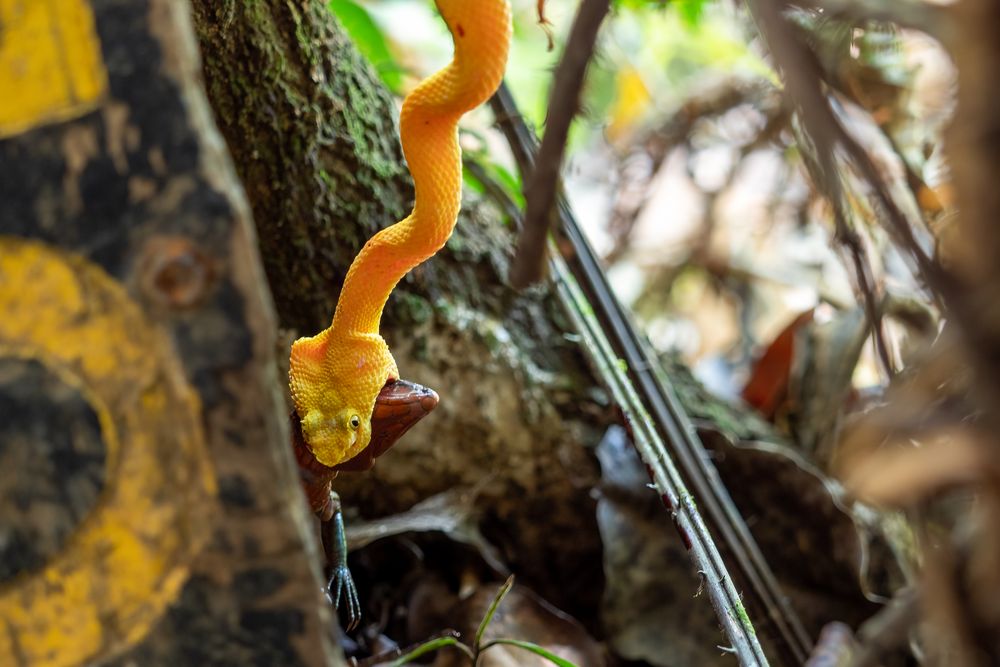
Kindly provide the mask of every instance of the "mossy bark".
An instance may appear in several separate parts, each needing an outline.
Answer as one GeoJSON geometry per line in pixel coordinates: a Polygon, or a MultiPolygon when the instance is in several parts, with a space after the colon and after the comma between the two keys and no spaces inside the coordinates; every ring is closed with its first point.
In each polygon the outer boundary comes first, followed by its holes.
{"type": "Polygon", "coordinates": [[[333,21],[324,3],[256,0],[250,2],[193,0],[197,30],[202,46],[206,84],[215,113],[248,194],[258,226],[265,266],[283,326],[310,332],[326,326],[346,268],[357,249],[372,233],[400,218],[412,194],[393,123],[392,98],[375,80],[372,72],[333,21]]]}

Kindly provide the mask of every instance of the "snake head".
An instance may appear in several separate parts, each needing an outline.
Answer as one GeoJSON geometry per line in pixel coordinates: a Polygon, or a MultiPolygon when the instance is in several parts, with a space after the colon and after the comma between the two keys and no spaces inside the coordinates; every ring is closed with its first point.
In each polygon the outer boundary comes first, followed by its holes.
{"type": "Polygon", "coordinates": [[[384,340],[376,334],[359,334],[337,337],[325,332],[315,337],[298,339],[292,345],[289,377],[291,393],[297,414],[301,416],[301,428],[304,439],[318,462],[332,468],[356,456],[369,445],[372,433],[372,415],[378,398],[387,381],[398,376],[398,370],[384,340]]]}

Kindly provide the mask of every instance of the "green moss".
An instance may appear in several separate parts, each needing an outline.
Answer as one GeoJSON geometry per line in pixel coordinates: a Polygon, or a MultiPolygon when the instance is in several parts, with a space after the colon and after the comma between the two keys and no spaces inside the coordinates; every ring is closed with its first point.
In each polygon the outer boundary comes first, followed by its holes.
{"type": "Polygon", "coordinates": [[[731,617],[742,625],[745,629],[749,629],[752,634],[756,635],[755,629],[747,612],[741,601],[737,600],[730,612],[731,617]]]}
{"type": "Polygon", "coordinates": [[[434,309],[431,304],[426,298],[409,291],[397,288],[392,294],[392,305],[393,313],[401,323],[422,324],[427,322],[433,317],[434,309]]]}
{"type": "Polygon", "coordinates": [[[300,13],[292,3],[288,3],[288,8],[291,14],[294,25],[294,33],[299,49],[305,56],[306,61],[311,68],[317,67],[320,61],[312,36],[307,32],[300,13]]]}

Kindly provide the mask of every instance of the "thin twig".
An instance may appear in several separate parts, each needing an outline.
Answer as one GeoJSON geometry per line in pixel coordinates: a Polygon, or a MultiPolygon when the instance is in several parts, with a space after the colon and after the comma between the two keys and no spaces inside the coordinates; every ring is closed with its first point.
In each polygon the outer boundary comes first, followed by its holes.
{"type": "Polygon", "coordinates": [[[842,189],[842,185],[836,172],[831,147],[817,147],[819,166],[809,166],[811,161],[807,161],[807,167],[813,175],[813,179],[824,193],[832,206],[835,228],[835,238],[848,252],[854,267],[854,274],[868,321],[872,329],[872,333],[878,358],[887,377],[892,378],[895,373],[885,339],[882,312],[880,306],[881,298],[875,293],[874,274],[859,235],[849,224],[842,189]]]}
{"type": "Polygon", "coordinates": [[[534,167],[525,187],[526,207],[524,224],[510,273],[510,284],[518,290],[541,279],[546,242],[556,198],[562,161],[571,121],[579,109],[580,95],[587,67],[593,54],[599,29],[610,8],[610,0],[583,0],[576,16],[560,62],[556,71],[546,121],[546,128],[534,167]]]}

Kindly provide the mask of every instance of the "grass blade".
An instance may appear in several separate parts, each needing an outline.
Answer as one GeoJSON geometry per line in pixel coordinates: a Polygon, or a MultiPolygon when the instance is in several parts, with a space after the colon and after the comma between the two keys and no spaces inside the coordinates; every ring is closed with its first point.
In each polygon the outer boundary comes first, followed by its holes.
{"type": "Polygon", "coordinates": [[[453,646],[465,653],[471,658],[471,654],[466,646],[460,643],[455,637],[449,636],[436,638],[419,645],[414,649],[396,659],[391,663],[391,667],[398,667],[408,663],[423,655],[448,646],[453,646]]]}
{"type": "Polygon", "coordinates": [[[483,636],[499,605],[503,599],[513,586],[514,580],[514,575],[511,575],[500,588],[482,620],[476,633],[475,637],[474,650],[478,650],[483,636]]]}
{"type": "Polygon", "coordinates": [[[559,667],[577,667],[573,662],[559,657],[540,646],[531,642],[511,639],[497,639],[489,643],[483,650],[495,645],[509,645],[518,647],[531,652],[539,656],[548,660],[559,667]]]}

